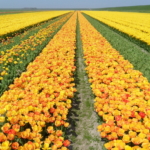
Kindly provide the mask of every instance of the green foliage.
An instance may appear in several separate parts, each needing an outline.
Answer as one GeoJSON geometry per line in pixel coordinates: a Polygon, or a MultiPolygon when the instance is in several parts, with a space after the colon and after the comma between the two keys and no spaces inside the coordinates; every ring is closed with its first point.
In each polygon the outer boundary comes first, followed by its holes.
{"type": "Polygon", "coordinates": [[[116,7],[102,8],[101,8],[97,10],[110,11],[117,11],[132,12],[137,12],[150,13],[150,5],[141,5],[139,6],[132,6],[120,7],[116,7]]]}

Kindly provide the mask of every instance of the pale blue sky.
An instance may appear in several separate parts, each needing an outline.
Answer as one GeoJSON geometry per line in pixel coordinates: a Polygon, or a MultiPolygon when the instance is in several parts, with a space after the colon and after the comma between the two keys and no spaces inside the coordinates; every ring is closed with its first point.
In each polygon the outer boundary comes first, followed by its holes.
{"type": "Polygon", "coordinates": [[[46,8],[100,8],[109,7],[126,6],[143,5],[150,5],[150,0],[0,0],[0,8],[20,8],[29,7],[46,8]]]}

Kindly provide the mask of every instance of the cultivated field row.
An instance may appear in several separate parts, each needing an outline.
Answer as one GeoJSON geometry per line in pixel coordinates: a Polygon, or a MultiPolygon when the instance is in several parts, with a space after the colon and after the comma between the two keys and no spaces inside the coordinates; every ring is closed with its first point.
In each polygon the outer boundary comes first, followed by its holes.
{"type": "MultiPolygon", "coordinates": [[[[24,26],[15,29],[15,19],[18,19],[18,24],[22,24],[18,16],[24,16],[23,21],[26,16],[26,13],[11,15],[16,17],[9,25],[13,27],[13,32],[15,31],[16,35],[7,38],[3,37],[0,46],[0,143],[0,149],[5,150],[15,149],[22,150],[38,150],[42,149],[46,150],[50,149],[55,150],[66,150],[70,149],[79,150],[81,149],[94,150],[108,149],[113,150],[146,150],[150,149],[150,130],[149,126],[150,122],[150,84],[148,80],[150,76],[145,72],[149,69],[148,65],[150,58],[149,52],[130,42],[124,37],[119,38],[116,32],[102,23],[112,27],[110,23],[103,22],[100,14],[104,16],[105,20],[109,16],[111,21],[126,27],[125,32],[128,28],[133,29],[128,35],[142,40],[143,34],[149,34],[148,23],[141,20],[136,22],[136,19],[132,25],[132,15],[137,17],[141,14],[132,14],[126,20],[119,19],[119,15],[122,19],[122,14],[117,12],[112,13],[112,17],[105,12],[104,13],[87,11],[82,14],[81,12],[63,12],[59,11],[54,13],[49,12],[44,16],[48,18],[40,18],[45,12],[30,13],[31,21],[34,14],[37,18],[37,22],[31,23],[37,25],[29,29],[24,30],[22,34],[17,31],[28,26],[23,22],[24,26]],[[134,30],[142,31],[141,38],[134,36],[134,30]],[[97,21],[89,16],[98,16],[97,21]],[[126,41],[125,45],[121,44],[123,40],[126,41]],[[128,47],[130,44],[131,47],[130,52],[128,47]],[[141,60],[146,57],[143,62],[141,60]],[[114,18],[117,14],[117,19],[114,18]],[[145,68],[142,71],[141,67],[145,68]],[[134,53],[132,52],[133,47],[134,53]]],[[[114,24],[113,27],[122,32],[121,27],[114,24]]],[[[150,43],[144,41],[148,48],[150,43]]],[[[0,27],[10,29],[5,25],[0,27]]],[[[4,35],[9,32],[5,32],[0,35],[4,35]]]]}

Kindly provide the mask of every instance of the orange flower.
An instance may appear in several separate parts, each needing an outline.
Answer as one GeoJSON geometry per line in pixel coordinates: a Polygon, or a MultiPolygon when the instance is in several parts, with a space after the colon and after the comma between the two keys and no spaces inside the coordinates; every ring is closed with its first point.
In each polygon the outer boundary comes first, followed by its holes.
{"type": "Polygon", "coordinates": [[[47,129],[47,132],[50,133],[54,133],[54,129],[53,126],[49,126],[47,129]]]}
{"type": "Polygon", "coordinates": [[[111,142],[107,142],[109,143],[105,143],[104,145],[106,149],[111,150],[113,146],[113,143],[111,142]]]}
{"type": "Polygon", "coordinates": [[[132,143],[135,143],[133,144],[138,145],[142,143],[142,140],[138,137],[133,138],[131,139],[132,143]]]}
{"type": "Polygon", "coordinates": [[[61,150],[69,150],[65,147],[61,147],[61,150]]]}
{"type": "Polygon", "coordinates": [[[137,133],[133,131],[129,131],[129,134],[130,138],[135,138],[137,134],[137,133]]]}
{"type": "Polygon", "coordinates": [[[50,148],[53,150],[57,150],[57,147],[58,146],[54,145],[50,148]]]}
{"type": "Polygon", "coordinates": [[[11,126],[9,123],[7,123],[3,125],[2,130],[4,133],[7,133],[11,126]]]}
{"type": "Polygon", "coordinates": [[[63,142],[58,139],[54,141],[54,144],[58,147],[56,148],[60,148],[64,143],[61,143],[63,142]]]}
{"type": "Polygon", "coordinates": [[[99,132],[103,130],[103,126],[101,125],[100,124],[97,128],[99,132]]]}
{"type": "Polygon", "coordinates": [[[62,136],[63,133],[62,130],[57,130],[56,133],[57,136],[62,136]]]}
{"type": "Polygon", "coordinates": [[[64,124],[65,127],[68,127],[69,125],[68,121],[67,123],[66,121],[64,124]]]}
{"type": "Polygon", "coordinates": [[[61,122],[58,120],[55,121],[55,126],[57,127],[61,125],[61,122]]]}
{"type": "Polygon", "coordinates": [[[19,143],[17,142],[13,142],[11,146],[12,149],[18,149],[19,147],[19,143]]]}
{"type": "Polygon", "coordinates": [[[7,137],[8,140],[14,140],[15,135],[13,134],[8,134],[7,137]]]}
{"type": "Polygon", "coordinates": [[[0,142],[3,142],[7,140],[7,138],[5,134],[4,133],[0,133],[0,142]]]}
{"type": "Polygon", "coordinates": [[[35,150],[36,148],[35,143],[34,143],[30,141],[28,142],[24,145],[24,150],[35,150]]]}
{"type": "Polygon", "coordinates": [[[119,128],[119,130],[117,132],[118,136],[123,136],[125,131],[124,129],[119,128]]]}
{"type": "Polygon", "coordinates": [[[70,141],[69,140],[65,140],[63,143],[64,146],[68,147],[70,145],[70,141]]]}
{"type": "Polygon", "coordinates": [[[119,138],[118,137],[116,132],[112,132],[111,135],[111,139],[115,140],[119,138]]]}
{"type": "Polygon", "coordinates": [[[16,124],[12,126],[12,128],[15,132],[19,132],[20,128],[20,125],[16,124]]]}
{"type": "Polygon", "coordinates": [[[55,139],[55,136],[51,134],[51,135],[48,136],[48,138],[51,142],[52,141],[55,139]]]}
{"type": "Polygon", "coordinates": [[[129,143],[130,141],[130,136],[126,134],[124,134],[122,140],[124,143],[129,143]]]}
{"type": "Polygon", "coordinates": [[[30,137],[30,131],[26,131],[28,130],[21,132],[20,133],[20,134],[23,139],[26,139],[30,137]]]}
{"type": "Polygon", "coordinates": [[[107,134],[105,132],[101,132],[100,135],[102,138],[105,138],[107,134]]]}

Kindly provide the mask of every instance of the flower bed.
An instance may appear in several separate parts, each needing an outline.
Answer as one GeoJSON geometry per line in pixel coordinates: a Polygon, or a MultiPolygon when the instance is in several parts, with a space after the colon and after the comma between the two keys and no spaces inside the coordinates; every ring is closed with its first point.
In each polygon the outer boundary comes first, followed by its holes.
{"type": "Polygon", "coordinates": [[[149,128],[150,118],[150,85],[147,79],[143,77],[141,72],[134,70],[132,65],[126,60],[114,49],[111,46],[104,37],[91,26],[89,22],[79,13],[79,20],[81,36],[84,52],[85,62],[87,66],[86,68],[89,78],[93,92],[96,96],[95,101],[95,110],[98,114],[103,120],[105,122],[98,126],[98,130],[102,138],[104,138],[108,140],[105,145],[106,149],[117,150],[148,150],[150,147],[150,132],[149,128]]]}
{"type": "Polygon", "coordinates": [[[41,51],[52,37],[55,32],[66,22],[69,17],[71,17],[72,13],[70,13],[59,20],[51,24],[47,27],[41,30],[33,36],[31,36],[27,39],[21,42],[21,44],[13,46],[12,48],[5,51],[1,51],[0,60],[0,95],[4,92],[13,80],[14,78],[18,77],[21,73],[21,72],[25,70],[25,69],[28,64],[29,63],[34,60],[34,59],[41,51]]]}
{"type": "Polygon", "coordinates": [[[27,66],[27,71],[22,73],[20,78],[16,78],[13,84],[9,86],[10,90],[4,92],[4,93],[0,98],[0,110],[1,118],[0,116],[1,128],[0,137],[1,147],[5,148],[6,150],[10,148],[22,150],[27,149],[42,149],[46,150],[50,149],[55,150],[68,150],[67,146],[71,143],[65,137],[65,129],[70,125],[67,121],[67,116],[69,108],[71,108],[71,98],[73,97],[73,93],[76,91],[74,82],[73,73],[75,71],[74,60],[75,53],[76,31],[76,19],[77,15],[75,13],[43,50],[39,56],[31,63],[27,66]]]}
{"type": "Polygon", "coordinates": [[[15,33],[17,31],[22,29],[36,24],[50,19],[58,16],[69,12],[70,11],[42,11],[40,12],[33,12],[23,13],[15,14],[1,15],[0,18],[1,22],[0,23],[0,36],[3,36],[11,33],[15,33]]]}
{"type": "Polygon", "coordinates": [[[118,30],[119,31],[124,33],[141,41],[142,41],[148,45],[150,45],[149,35],[150,33],[149,27],[150,29],[149,20],[150,22],[149,18],[150,14],[148,13],[123,12],[98,11],[84,11],[84,12],[92,17],[93,17],[106,24],[118,30]]]}

